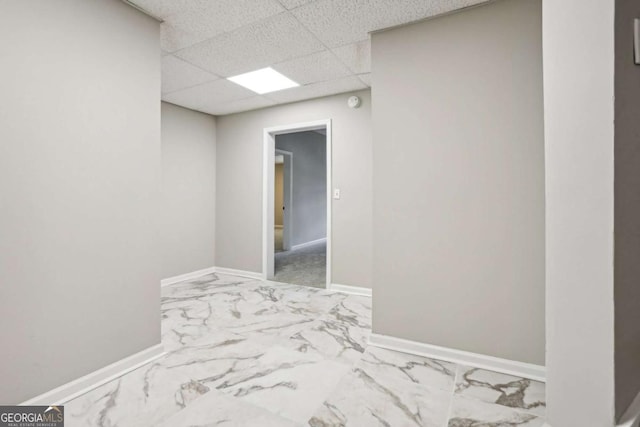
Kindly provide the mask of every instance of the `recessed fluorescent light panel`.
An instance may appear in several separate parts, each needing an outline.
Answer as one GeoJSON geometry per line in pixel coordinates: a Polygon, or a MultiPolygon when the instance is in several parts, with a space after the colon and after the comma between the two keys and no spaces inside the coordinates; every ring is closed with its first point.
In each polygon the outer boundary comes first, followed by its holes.
{"type": "Polygon", "coordinates": [[[288,78],[270,67],[265,68],[228,78],[228,80],[242,86],[259,94],[263,94],[280,90],[299,86],[299,84],[288,78]]]}

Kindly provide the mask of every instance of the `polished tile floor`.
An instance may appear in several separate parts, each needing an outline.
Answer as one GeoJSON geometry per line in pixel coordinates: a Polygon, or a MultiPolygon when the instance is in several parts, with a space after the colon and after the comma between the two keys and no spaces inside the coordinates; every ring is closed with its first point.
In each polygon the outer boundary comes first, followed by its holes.
{"type": "Polygon", "coordinates": [[[376,348],[367,345],[371,327],[371,299],[301,286],[253,280],[233,276],[209,275],[194,281],[162,288],[162,338],[167,355],[65,404],[66,426],[158,426],[169,427],[192,426],[351,426],[355,427],[384,426],[485,427],[542,426],[545,409],[544,385],[538,382],[426,358],[376,348]]]}

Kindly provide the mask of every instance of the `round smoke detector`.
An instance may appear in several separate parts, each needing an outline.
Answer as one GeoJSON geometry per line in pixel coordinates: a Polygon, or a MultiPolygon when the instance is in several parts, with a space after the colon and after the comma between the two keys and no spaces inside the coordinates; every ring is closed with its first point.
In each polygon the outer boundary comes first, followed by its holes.
{"type": "Polygon", "coordinates": [[[350,108],[357,108],[361,105],[361,101],[359,97],[357,96],[351,96],[350,98],[349,96],[347,103],[350,108]]]}

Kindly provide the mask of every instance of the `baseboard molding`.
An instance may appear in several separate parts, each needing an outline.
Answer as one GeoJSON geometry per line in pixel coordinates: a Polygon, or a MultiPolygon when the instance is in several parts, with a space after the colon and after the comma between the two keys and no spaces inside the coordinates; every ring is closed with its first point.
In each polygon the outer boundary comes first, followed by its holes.
{"type": "Polygon", "coordinates": [[[221,267],[210,267],[208,268],[164,279],[161,280],[161,286],[163,287],[195,279],[209,274],[216,273],[232,275],[256,279],[263,279],[263,274],[260,273],[221,267]]]}
{"type": "Polygon", "coordinates": [[[371,333],[369,340],[369,344],[378,347],[402,352],[456,363],[468,366],[480,368],[512,375],[544,382],[546,380],[545,367],[538,365],[504,359],[486,355],[437,346],[379,334],[371,333]]]}
{"type": "Polygon", "coordinates": [[[640,393],[638,393],[635,398],[632,402],[616,425],[618,427],[640,427],[640,393]]]}
{"type": "Polygon", "coordinates": [[[365,296],[370,297],[372,296],[372,289],[368,288],[346,285],[331,283],[328,290],[339,292],[355,295],[365,296]]]}
{"type": "Polygon", "coordinates": [[[216,267],[210,267],[205,269],[204,269],[164,279],[161,280],[161,285],[162,287],[194,279],[216,272],[216,267]]]}
{"type": "Polygon", "coordinates": [[[327,237],[311,241],[296,245],[291,246],[291,250],[295,250],[304,248],[318,243],[325,242],[327,241],[327,237]]]}
{"type": "Polygon", "coordinates": [[[162,344],[157,344],[93,372],[33,398],[21,403],[20,405],[60,405],[124,375],[165,355],[164,349],[162,344]]]}
{"type": "Polygon", "coordinates": [[[215,267],[215,272],[220,274],[224,274],[237,276],[260,280],[264,278],[263,274],[258,272],[254,272],[234,269],[221,267],[215,267]]]}

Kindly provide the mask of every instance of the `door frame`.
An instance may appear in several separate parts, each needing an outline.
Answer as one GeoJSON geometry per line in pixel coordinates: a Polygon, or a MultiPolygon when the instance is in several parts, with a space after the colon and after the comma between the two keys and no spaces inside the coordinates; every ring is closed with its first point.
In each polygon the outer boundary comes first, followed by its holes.
{"type": "Polygon", "coordinates": [[[276,135],[315,130],[326,129],[326,148],[327,190],[326,237],[327,241],[326,262],[326,288],[330,289],[331,279],[332,226],[332,127],[331,118],[313,121],[264,128],[263,133],[263,264],[262,275],[265,280],[272,280],[275,272],[274,228],[275,230],[274,207],[275,165],[275,139],[276,135]]]}
{"type": "Polygon", "coordinates": [[[275,149],[276,153],[284,156],[283,171],[283,184],[285,187],[288,181],[288,191],[283,191],[283,203],[285,207],[283,214],[283,250],[290,250],[292,246],[291,243],[293,224],[292,218],[293,214],[293,153],[289,151],[279,149],[275,149]]]}

